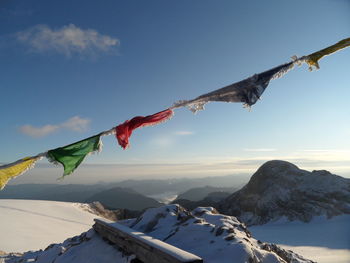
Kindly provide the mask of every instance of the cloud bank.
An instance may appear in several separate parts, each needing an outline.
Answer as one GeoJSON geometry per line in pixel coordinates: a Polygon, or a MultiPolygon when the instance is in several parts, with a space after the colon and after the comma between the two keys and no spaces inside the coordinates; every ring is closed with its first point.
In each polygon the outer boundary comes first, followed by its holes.
{"type": "Polygon", "coordinates": [[[40,53],[47,52],[54,52],[65,55],[66,57],[70,57],[75,54],[84,55],[96,55],[99,53],[105,53],[113,50],[119,44],[119,40],[107,35],[103,35],[92,29],[82,29],[72,24],[70,24],[57,29],[53,29],[46,25],[37,25],[24,31],[18,32],[15,35],[16,39],[23,44],[29,46],[32,51],[40,53]]]}
{"type": "Polygon", "coordinates": [[[194,135],[194,132],[192,131],[177,131],[173,134],[181,136],[191,135],[194,135]]]}
{"type": "Polygon", "coordinates": [[[249,152],[268,152],[277,151],[277,149],[271,148],[249,148],[249,149],[247,148],[245,149],[244,150],[244,151],[249,152]]]}
{"type": "Polygon", "coordinates": [[[38,138],[39,137],[43,137],[58,131],[59,130],[64,129],[77,132],[81,132],[85,131],[88,127],[90,120],[81,118],[79,116],[75,116],[62,123],[54,125],[50,124],[39,127],[37,127],[30,125],[24,125],[20,127],[20,132],[24,134],[29,136],[38,138]]]}
{"type": "MultiPolygon", "coordinates": [[[[79,184],[83,181],[87,184],[98,183],[102,181],[107,182],[114,182],[131,179],[137,180],[144,179],[192,178],[197,178],[210,176],[239,175],[247,175],[247,180],[264,162],[275,159],[285,160],[296,164],[299,168],[311,171],[315,169],[321,170],[325,169],[335,174],[350,178],[350,167],[348,155],[338,156],[336,160],[332,158],[313,156],[308,155],[304,156],[300,155],[292,156],[281,156],[277,159],[276,156],[264,156],[253,158],[232,158],[220,159],[215,157],[206,159],[199,157],[197,160],[191,159],[187,163],[184,161],[178,161],[171,163],[172,160],[154,160],[157,162],[147,162],[140,160],[133,162],[115,164],[115,160],[109,164],[93,164],[96,157],[91,157],[85,162],[75,171],[74,176],[68,176],[62,183],[66,184],[73,183],[79,184]]],[[[35,169],[29,171],[27,176],[22,176],[10,183],[20,184],[27,183],[34,183],[39,181],[42,183],[57,183],[57,178],[62,175],[62,168],[54,166],[50,164],[44,164],[38,163],[35,169]]]]}

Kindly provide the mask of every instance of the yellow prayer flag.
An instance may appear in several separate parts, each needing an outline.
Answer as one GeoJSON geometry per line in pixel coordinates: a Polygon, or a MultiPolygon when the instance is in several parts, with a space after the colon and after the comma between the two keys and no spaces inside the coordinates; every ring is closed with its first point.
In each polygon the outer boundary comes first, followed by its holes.
{"type": "Polygon", "coordinates": [[[27,157],[8,165],[0,166],[0,190],[3,189],[9,180],[22,174],[26,171],[32,168],[37,160],[40,159],[37,157],[27,157]]]}
{"type": "Polygon", "coordinates": [[[346,38],[348,39],[344,39],[333,45],[319,51],[313,53],[307,56],[306,57],[306,62],[309,66],[309,70],[311,71],[313,66],[317,68],[318,69],[320,68],[318,62],[321,58],[327,55],[329,55],[333,53],[349,46],[350,46],[350,38],[346,38]]]}

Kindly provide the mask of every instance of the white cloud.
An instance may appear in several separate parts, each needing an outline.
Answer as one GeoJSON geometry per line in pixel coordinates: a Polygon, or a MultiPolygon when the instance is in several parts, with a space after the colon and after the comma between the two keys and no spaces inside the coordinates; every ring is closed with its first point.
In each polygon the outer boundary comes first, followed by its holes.
{"type": "Polygon", "coordinates": [[[81,118],[79,116],[75,116],[62,123],[54,125],[50,124],[39,127],[37,127],[30,125],[24,125],[20,127],[20,132],[26,135],[33,137],[43,137],[62,129],[70,130],[73,131],[77,132],[81,132],[85,131],[88,127],[90,120],[81,118]]]}
{"type": "Polygon", "coordinates": [[[177,131],[173,133],[176,135],[184,136],[188,135],[192,135],[195,133],[191,131],[177,131]]]}
{"type": "Polygon", "coordinates": [[[80,132],[86,131],[87,128],[90,122],[90,120],[81,118],[79,116],[75,116],[69,119],[65,122],[61,124],[61,127],[70,130],[80,132]]]}
{"type": "Polygon", "coordinates": [[[244,149],[244,151],[251,152],[269,152],[276,151],[276,149],[270,148],[255,148],[251,149],[247,148],[248,149],[244,149]]]}
{"type": "Polygon", "coordinates": [[[174,144],[181,138],[176,136],[187,136],[192,135],[195,133],[191,131],[175,131],[170,134],[164,135],[158,135],[153,138],[149,141],[152,146],[155,146],[163,148],[169,147],[174,145],[174,144]]]}
{"type": "Polygon", "coordinates": [[[338,149],[306,149],[302,150],[303,152],[320,153],[343,153],[350,152],[350,150],[338,149]]]}
{"type": "Polygon", "coordinates": [[[31,125],[25,125],[20,127],[20,131],[24,134],[28,135],[32,137],[43,137],[58,130],[60,126],[56,125],[47,125],[40,127],[35,127],[31,125]]]}
{"type": "MultiPolygon", "coordinates": [[[[133,160],[129,159],[127,162],[117,163],[114,157],[109,158],[103,158],[104,163],[94,164],[94,158],[89,159],[81,165],[81,168],[76,171],[74,176],[65,179],[65,183],[79,183],[82,179],[86,183],[96,183],[99,181],[112,182],[130,179],[147,179],[182,178],[186,177],[188,178],[225,175],[233,175],[246,174],[250,177],[261,165],[267,161],[276,159],[289,161],[297,165],[299,168],[311,171],[316,169],[321,170],[325,169],[335,174],[350,178],[350,169],[349,154],[345,154],[340,158],[330,160],[325,156],[321,158],[317,156],[302,155],[303,151],[281,156],[277,151],[260,157],[244,158],[225,156],[202,156],[175,158],[144,156],[133,160]],[[99,174],[98,179],[95,174],[99,174]]],[[[16,183],[30,183],[38,181],[49,183],[55,183],[56,178],[61,175],[61,170],[58,168],[49,164],[41,164],[39,163],[34,170],[29,171],[30,176],[20,177],[16,183]]]]}
{"type": "Polygon", "coordinates": [[[159,147],[164,148],[168,147],[174,144],[175,141],[174,140],[171,136],[158,136],[149,141],[151,145],[159,147]]]}
{"type": "Polygon", "coordinates": [[[26,30],[16,33],[16,39],[20,42],[29,46],[33,52],[45,52],[52,51],[63,54],[68,57],[72,56],[73,54],[88,55],[95,55],[100,52],[107,52],[112,50],[119,44],[119,40],[107,35],[103,35],[92,29],[82,29],[72,24],[56,29],[52,29],[46,25],[37,25],[26,30]]]}

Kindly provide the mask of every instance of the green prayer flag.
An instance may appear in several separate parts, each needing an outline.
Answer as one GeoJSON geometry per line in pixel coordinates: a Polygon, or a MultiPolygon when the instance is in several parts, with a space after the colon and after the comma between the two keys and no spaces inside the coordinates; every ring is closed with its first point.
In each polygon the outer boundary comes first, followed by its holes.
{"type": "Polygon", "coordinates": [[[87,155],[96,151],[100,151],[102,145],[100,139],[101,134],[97,134],[99,135],[94,136],[69,145],[51,150],[48,151],[47,156],[50,162],[57,163],[61,163],[64,167],[64,172],[63,176],[71,174],[81,163],[87,155]]]}

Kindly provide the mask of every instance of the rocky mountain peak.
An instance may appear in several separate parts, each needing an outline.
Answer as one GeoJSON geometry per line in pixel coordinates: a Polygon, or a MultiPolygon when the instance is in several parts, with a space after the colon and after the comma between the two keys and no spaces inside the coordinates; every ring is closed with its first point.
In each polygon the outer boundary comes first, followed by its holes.
{"type": "Polygon", "coordinates": [[[264,193],[264,191],[269,189],[273,185],[277,184],[283,187],[289,187],[291,182],[292,184],[296,181],[295,177],[301,176],[305,173],[301,170],[295,165],[291,163],[285,161],[277,160],[273,160],[265,163],[255,172],[246,186],[248,192],[253,193],[264,193]]]}
{"type": "Polygon", "coordinates": [[[295,165],[286,161],[274,160],[265,163],[257,170],[246,185],[240,190],[234,193],[220,203],[219,208],[224,213],[236,216],[249,225],[258,224],[262,224],[285,217],[290,220],[298,220],[307,221],[311,220],[313,216],[324,215],[330,217],[345,213],[350,213],[350,179],[341,177],[324,170],[310,172],[305,170],[300,169],[295,165]]]}

